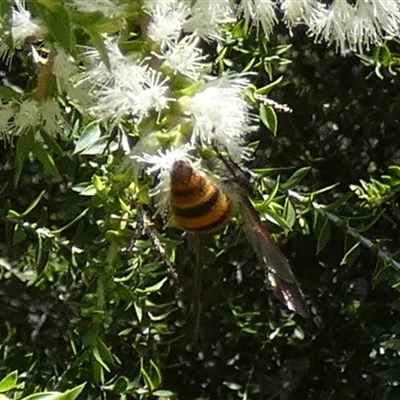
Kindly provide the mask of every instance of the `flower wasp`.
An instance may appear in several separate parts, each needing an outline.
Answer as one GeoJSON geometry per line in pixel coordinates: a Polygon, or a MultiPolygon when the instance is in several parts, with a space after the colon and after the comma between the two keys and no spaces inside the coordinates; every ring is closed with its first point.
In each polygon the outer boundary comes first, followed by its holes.
{"type": "Polygon", "coordinates": [[[247,237],[264,269],[275,296],[286,305],[288,309],[305,317],[309,315],[305,300],[298,281],[294,275],[286,258],[271,237],[258,215],[249,198],[251,188],[250,181],[243,170],[232,161],[227,159],[221,155],[221,159],[233,178],[218,184],[203,172],[194,168],[189,161],[177,160],[173,163],[170,175],[171,188],[170,193],[170,206],[175,222],[181,229],[195,234],[212,232],[225,225],[235,212],[241,215],[247,237]],[[236,172],[237,168],[240,173],[236,172]]]}

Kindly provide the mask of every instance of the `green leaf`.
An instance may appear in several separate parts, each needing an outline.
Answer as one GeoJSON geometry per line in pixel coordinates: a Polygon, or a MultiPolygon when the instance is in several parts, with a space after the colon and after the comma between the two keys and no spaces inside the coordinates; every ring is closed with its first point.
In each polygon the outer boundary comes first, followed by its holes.
{"type": "MultiPolygon", "coordinates": [[[[11,87],[5,86],[1,86],[0,89],[0,99],[5,100],[9,100],[7,101],[14,100],[19,100],[21,97],[21,93],[15,90],[11,87]]],[[[0,3],[1,5],[1,1],[0,3]]]]}
{"type": "Polygon", "coordinates": [[[340,263],[340,265],[351,265],[353,262],[358,256],[360,252],[359,245],[360,247],[360,242],[356,242],[345,254],[342,259],[340,263]]]}
{"type": "Polygon", "coordinates": [[[277,130],[278,122],[276,113],[273,107],[264,104],[260,104],[259,108],[260,118],[261,122],[263,123],[265,127],[271,131],[274,136],[276,136],[277,132],[277,130]]]}
{"type": "Polygon", "coordinates": [[[17,187],[24,163],[33,147],[34,139],[33,135],[30,131],[18,138],[16,150],[16,162],[14,176],[14,183],[17,187]]]}
{"type": "Polygon", "coordinates": [[[161,385],[162,379],[162,377],[159,369],[157,365],[151,360],[150,361],[150,373],[152,381],[153,387],[152,391],[153,390],[161,385]]]}
{"type": "Polygon", "coordinates": [[[110,370],[108,366],[102,358],[98,347],[98,343],[97,345],[93,346],[92,350],[92,354],[94,358],[98,363],[100,365],[108,372],[110,372],[110,370]]]}
{"type": "Polygon", "coordinates": [[[101,131],[98,123],[94,122],[88,124],[83,131],[75,147],[73,154],[79,154],[91,146],[99,139],[101,135],[101,131]]]}
{"type": "Polygon", "coordinates": [[[56,2],[45,1],[41,1],[42,7],[38,6],[37,11],[39,15],[47,26],[49,31],[53,36],[56,42],[62,46],[68,54],[73,52],[75,49],[75,37],[72,28],[69,14],[66,7],[56,2]]]}
{"type": "Polygon", "coordinates": [[[145,369],[143,359],[141,359],[141,367],[140,371],[144,381],[147,387],[152,391],[156,389],[160,386],[162,380],[160,371],[156,364],[151,360],[150,361],[148,370],[145,369]]]}
{"type": "Polygon", "coordinates": [[[164,284],[168,279],[168,277],[166,277],[154,285],[148,287],[144,289],[136,289],[136,292],[142,294],[156,292],[160,290],[164,284]]]}
{"type": "Polygon", "coordinates": [[[48,147],[52,152],[60,156],[63,154],[63,151],[59,144],[54,138],[53,136],[49,135],[46,131],[42,130],[41,133],[41,135],[48,147]]]}
{"type": "Polygon", "coordinates": [[[166,398],[170,398],[175,396],[173,392],[166,390],[157,390],[153,392],[152,395],[155,396],[166,398]]]}
{"type": "Polygon", "coordinates": [[[114,358],[110,350],[103,341],[99,338],[98,339],[97,343],[99,352],[103,359],[110,364],[113,364],[114,362],[114,358]]]}
{"type": "Polygon", "coordinates": [[[289,198],[286,198],[284,207],[284,211],[283,216],[288,226],[292,229],[294,224],[296,220],[296,211],[292,203],[289,198]]]}
{"type": "Polygon", "coordinates": [[[33,200],[29,206],[25,209],[25,211],[20,214],[21,219],[22,218],[27,216],[40,202],[46,193],[47,192],[43,190],[38,196],[35,200],[33,200]]]}
{"type": "Polygon", "coordinates": [[[16,245],[20,243],[25,240],[26,236],[26,234],[25,230],[18,224],[14,226],[13,239],[12,241],[13,245],[16,245]]]}
{"type": "Polygon", "coordinates": [[[267,200],[262,203],[262,208],[264,209],[273,201],[279,190],[280,184],[280,176],[278,176],[271,191],[269,192],[267,200]]]}
{"type": "Polygon", "coordinates": [[[276,80],[265,86],[256,90],[255,93],[255,94],[260,95],[264,95],[262,96],[268,95],[270,91],[276,87],[282,82],[283,78],[283,75],[276,80]]]}
{"type": "Polygon", "coordinates": [[[34,156],[38,159],[45,169],[47,171],[51,174],[57,177],[59,177],[59,173],[56,165],[52,156],[42,143],[35,141],[33,141],[32,146],[32,151],[34,156]]]}
{"type": "Polygon", "coordinates": [[[56,230],[52,231],[53,234],[58,234],[64,231],[69,228],[73,225],[80,220],[88,213],[89,209],[84,209],[79,215],[62,227],[56,230]]]}
{"type": "Polygon", "coordinates": [[[136,302],[132,303],[134,304],[134,308],[139,322],[143,321],[142,320],[143,314],[142,309],[136,302]]]}
{"type": "Polygon", "coordinates": [[[82,384],[72,389],[68,390],[64,392],[47,392],[37,393],[26,397],[20,400],[74,400],[77,398],[84,388],[85,384],[82,384]]]}
{"type": "Polygon", "coordinates": [[[302,180],[308,173],[310,171],[311,167],[303,167],[293,173],[291,177],[285,182],[281,184],[281,188],[285,190],[292,189],[290,188],[294,187],[299,184],[302,180]]]}
{"type": "Polygon", "coordinates": [[[103,38],[101,34],[93,30],[87,30],[91,38],[92,42],[94,46],[97,50],[100,56],[101,60],[110,71],[111,67],[109,57],[109,53],[104,43],[104,42],[103,38]]]}
{"type": "Polygon", "coordinates": [[[49,241],[45,239],[40,235],[38,235],[38,244],[36,250],[35,257],[36,265],[36,269],[38,273],[41,273],[44,269],[47,264],[49,257],[49,250],[51,246],[49,241]]]}
{"type": "Polygon", "coordinates": [[[329,241],[331,236],[331,227],[330,223],[328,219],[318,215],[317,220],[318,221],[315,228],[315,233],[317,240],[317,254],[321,252],[329,241]]]}
{"type": "Polygon", "coordinates": [[[0,3],[0,19],[1,33],[1,37],[4,37],[4,33],[9,34],[11,30],[12,22],[12,1],[10,0],[1,0],[0,3]]]}
{"type": "Polygon", "coordinates": [[[0,392],[6,392],[12,389],[16,386],[17,383],[18,373],[17,371],[14,371],[10,373],[0,381],[0,392]]]}

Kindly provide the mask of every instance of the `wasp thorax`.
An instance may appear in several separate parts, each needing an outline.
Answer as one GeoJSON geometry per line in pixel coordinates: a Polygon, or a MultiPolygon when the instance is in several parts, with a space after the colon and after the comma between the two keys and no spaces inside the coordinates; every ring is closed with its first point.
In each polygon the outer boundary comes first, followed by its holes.
{"type": "Polygon", "coordinates": [[[216,230],[227,222],[231,215],[232,206],[231,202],[224,192],[209,178],[203,172],[195,170],[188,162],[180,160],[174,163],[171,173],[171,194],[170,198],[172,211],[178,226],[185,230],[195,232],[210,232],[216,230]]]}

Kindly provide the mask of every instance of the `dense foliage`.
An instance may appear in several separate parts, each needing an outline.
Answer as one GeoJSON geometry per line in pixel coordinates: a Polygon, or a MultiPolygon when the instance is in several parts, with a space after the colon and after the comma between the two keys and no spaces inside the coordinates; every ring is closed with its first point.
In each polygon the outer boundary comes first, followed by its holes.
{"type": "MultiPolygon", "coordinates": [[[[52,137],[44,131],[6,137],[0,151],[0,302],[0,379],[0,391],[15,399],[44,391],[60,391],[60,399],[216,399],[398,399],[400,395],[400,321],[398,239],[400,223],[398,192],[400,186],[399,121],[400,109],[396,71],[396,43],[381,47],[370,56],[340,56],[324,45],[311,43],[299,28],[291,37],[280,26],[268,41],[254,30],[246,35],[241,24],[230,26],[230,40],[219,44],[201,43],[213,61],[211,70],[215,76],[227,70],[251,69],[251,83],[259,88],[275,82],[269,96],[279,103],[287,103],[293,113],[279,112],[279,108],[257,104],[263,124],[249,136],[256,156],[246,164],[255,174],[254,186],[264,195],[254,204],[288,259],[304,291],[311,313],[309,320],[292,314],[271,294],[262,269],[247,241],[238,217],[217,234],[198,238],[166,225],[148,192],[154,183],[150,178],[136,180],[120,144],[120,130],[93,121],[67,97],[57,99],[67,112],[69,132],[52,137]]],[[[8,100],[16,86],[28,92],[37,86],[37,76],[22,47],[13,56],[11,69],[3,64],[2,100],[8,100]]],[[[78,44],[101,46],[95,30],[114,31],[98,14],[71,13],[68,32],[78,44]]],[[[33,10],[47,22],[50,31],[56,29],[43,1],[36,1],[33,10]]],[[[64,46],[66,39],[58,29],[52,40],[64,46]]],[[[132,31],[140,31],[133,12],[130,20],[132,31]]],[[[129,139],[135,144],[139,135],[131,129],[129,139]]],[[[65,9],[51,10],[60,17],[65,9]]]]}

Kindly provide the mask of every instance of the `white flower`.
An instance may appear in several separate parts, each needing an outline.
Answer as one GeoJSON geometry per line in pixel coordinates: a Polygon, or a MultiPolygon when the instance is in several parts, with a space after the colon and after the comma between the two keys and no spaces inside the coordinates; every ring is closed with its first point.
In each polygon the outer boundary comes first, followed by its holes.
{"type": "Polygon", "coordinates": [[[28,129],[41,127],[43,129],[50,135],[54,137],[58,133],[62,132],[64,125],[64,120],[60,109],[58,103],[51,99],[48,99],[41,103],[33,99],[28,99],[21,102],[19,106],[19,111],[15,113],[14,119],[11,125],[14,134],[19,135],[25,133],[28,129]]]}
{"type": "Polygon", "coordinates": [[[343,54],[349,51],[357,51],[361,53],[365,50],[369,50],[371,45],[378,45],[382,43],[385,35],[399,36],[400,12],[400,6],[398,0],[359,0],[353,5],[349,4],[346,0],[334,0],[334,2],[329,6],[315,8],[313,13],[307,22],[309,26],[309,34],[315,37],[316,42],[326,41],[328,44],[335,43],[337,49],[343,54]]]}
{"type": "Polygon", "coordinates": [[[378,0],[373,1],[363,0],[358,0],[356,6],[356,16],[355,16],[352,29],[348,36],[349,48],[354,51],[363,52],[363,48],[369,49],[371,45],[378,45],[382,43],[384,33],[397,37],[399,36],[400,12],[399,5],[396,1],[378,0]]]}
{"type": "Polygon", "coordinates": [[[103,14],[104,16],[112,18],[113,17],[118,17],[123,15],[126,4],[114,4],[117,2],[108,0],[98,0],[94,1],[80,0],[72,0],[70,5],[76,9],[81,12],[89,12],[87,13],[99,12],[103,14]]]}
{"type": "Polygon", "coordinates": [[[243,14],[245,22],[245,30],[247,31],[251,25],[255,25],[258,31],[260,23],[265,35],[269,36],[274,26],[277,22],[277,19],[275,11],[275,2],[272,0],[242,0],[239,5],[238,12],[243,14]]]}
{"type": "Polygon", "coordinates": [[[247,133],[255,127],[252,124],[254,117],[250,114],[248,105],[244,98],[243,91],[249,85],[249,81],[245,78],[239,75],[225,75],[217,79],[209,82],[203,86],[202,90],[190,98],[183,98],[182,105],[187,114],[191,117],[193,125],[193,133],[192,142],[198,141],[205,147],[213,145],[216,143],[222,146],[226,149],[233,160],[240,163],[244,159],[248,158],[250,150],[244,146],[247,133]]]}
{"type": "Polygon", "coordinates": [[[10,133],[10,122],[12,118],[13,118],[15,113],[15,109],[13,104],[9,102],[1,104],[0,105],[0,138],[2,133],[6,136],[10,133]]]}
{"type": "Polygon", "coordinates": [[[60,47],[57,47],[57,52],[54,59],[53,67],[52,71],[57,80],[58,88],[60,91],[64,91],[71,96],[71,94],[75,94],[72,98],[76,99],[76,91],[73,85],[72,81],[73,77],[77,75],[78,71],[78,67],[76,62],[74,58],[66,53],[65,50],[60,47]]]}
{"type": "Polygon", "coordinates": [[[36,40],[42,37],[44,29],[38,20],[33,19],[29,11],[25,9],[25,1],[15,0],[14,2],[16,6],[12,11],[12,29],[11,31],[14,43],[17,47],[22,45],[27,38],[33,38],[36,40]]]}
{"type": "Polygon", "coordinates": [[[168,106],[171,100],[167,95],[170,89],[166,84],[167,78],[163,78],[160,73],[145,65],[143,60],[141,64],[127,58],[122,54],[115,43],[108,41],[106,45],[109,52],[110,69],[102,62],[96,50],[92,50],[86,54],[91,61],[92,67],[82,74],[79,81],[79,86],[87,87],[93,98],[93,105],[89,109],[89,113],[93,114],[100,120],[108,120],[119,123],[122,118],[127,117],[135,118],[138,122],[152,110],[160,111],[168,106]]]}
{"type": "Polygon", "coordinates": [[[189,10],[183,2],[174,0],[167,0],[163,1],[153,0],[147,0],[144,5],[150,16],[150,21],[148,25],[147,34],[150,39],[159,44],[161,48],[164,48],[167,43],[171,41],[177,41],[181,34],[183,24],[189,14],[189,10]]]}
{"type": "Polygon", "coordinates": [[[236,21],[234,10],[234,5],[228,0],[203,0],[194,2],[187,0],[187,4],[191,4],[191,16],[187,19],[183,25],[183,30],[186,32],[192,32],[204,39],[214,39],[221,40],[220,29],[222,24],[231,23],[236,21]]]}
{"type": "MultiPolygon", "coordinates": [[[[41,124],[44,130],[50,135],[54,136],[58,133],[64,132],[63,131],[63,127],[65,127],[64,120],[59,104],[55,101],[51,99],[47,99],[42,103],[40,104],[41,120],[41,124]]],[[[64,130],[65,131],[69,130],[64,130]]]]}
{"type": "Polygon", "coordinates": [[[12,10],[11,33],[13,41],[14,49],[10,48],[8,44],[4,41],[0,40],[0,58],[5,58],[7,65],[11,63],[13,52],[15,48],[19,48],[24,45],[26,41],[29,43],[36,41],[42,38],[44,33],[44,29],[40,22],[36,19],[33,19],[29,11],[25,9],[25,1],[21,0],[14,0],[14,6],[12,10]]]}
{"type": "Polygon", "coordinates": [[[190,35],[177,42],[172,42],[168,44],[168,48],[160,55],[158,57],[165,60],[164,64],[170,68],[174,74],[178,73],[189,78],[194,81],[199,79],[200,74],[202,70],[209,65],[204,62],[205,56],[202,55],[202,50],[198,47],[199,38],[192,35],[190,35]]]}
{"type": "Polygon", "coordinates": [[[281,0],[281,7],[280,7],[284,14],[284,20],[288,26],[290,28],[302,22],[310,26],[310,21],[312,20],[314,13],[320,8],[324,9],[324,5],[317,0],[281,0]]]}
{"type": "Polygon", "coordinates": [[[36,100],[28,99],[20,103],[20,107],[18,112],[16,114],[13,123],[14,128],[17,135],[25,132],[27,129],[38,126],[40,122],[41,114],[39,104],[36,100]]]}
{"type": "Polygon", "coordinates": [[[195,162],[193,158],[189,153],[194,149],[190,144],[186,144],[177,148],[168,149],[164,151],[158,149],[155,154],[145,153],[139,156],[135,155],[131,156],[132,159],[145,165],[148,165],[144,169],[147,175],[153,175],[157,172],[157,177],[158,183],[155,188],[151,191],[151,195],[156,197],[158,208],[157,212],[162,213],[169,207],[170,180],[170,176],[174,163],[180,160],[189,162],[195,169],[200,169],[199,164],[195,162]]]}

